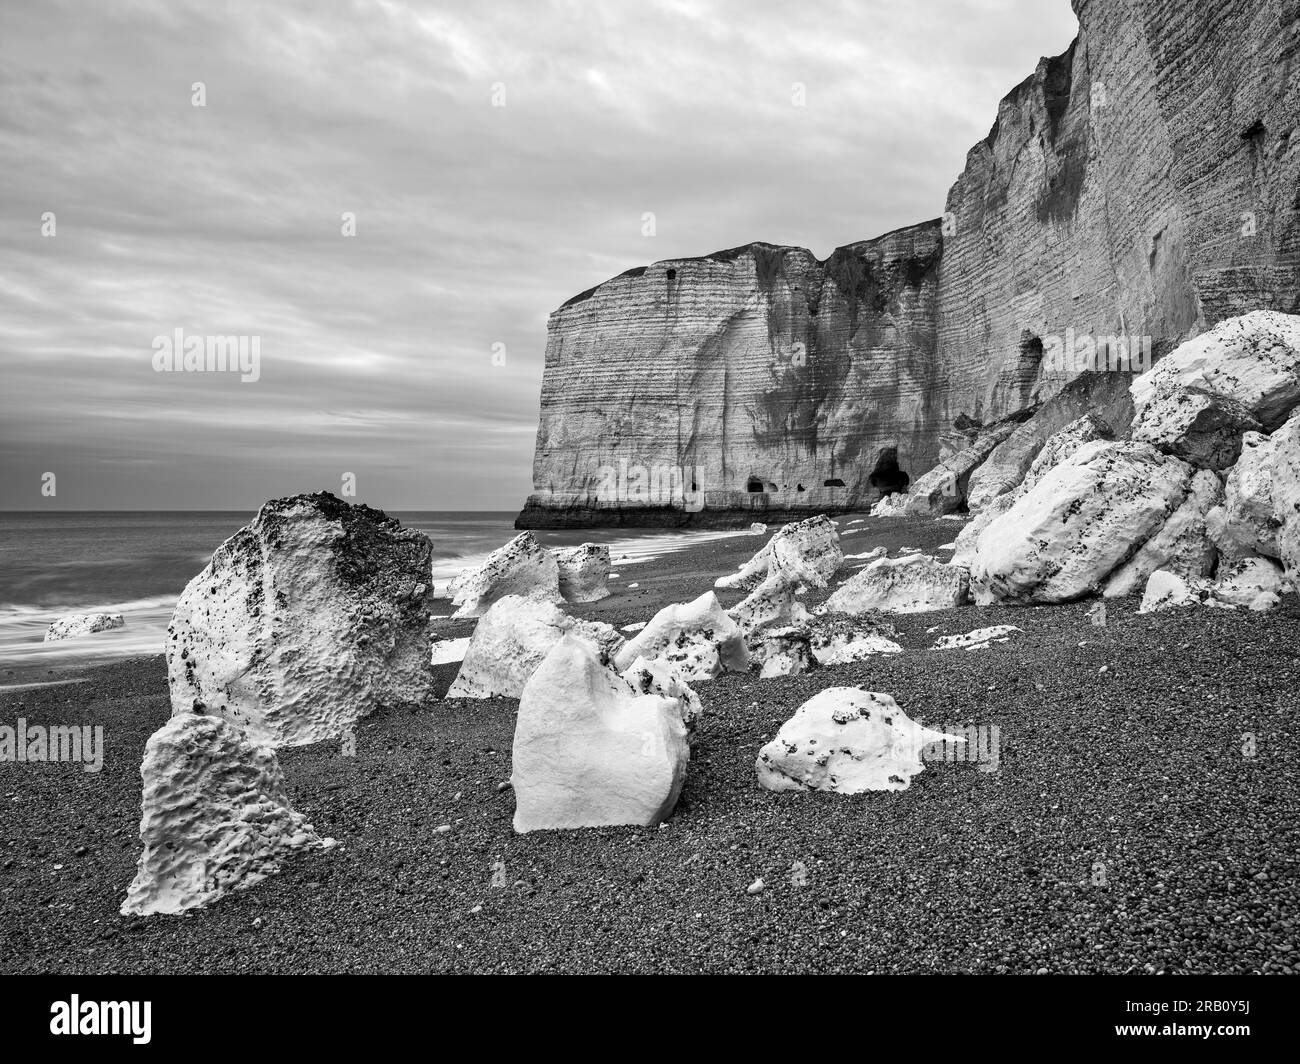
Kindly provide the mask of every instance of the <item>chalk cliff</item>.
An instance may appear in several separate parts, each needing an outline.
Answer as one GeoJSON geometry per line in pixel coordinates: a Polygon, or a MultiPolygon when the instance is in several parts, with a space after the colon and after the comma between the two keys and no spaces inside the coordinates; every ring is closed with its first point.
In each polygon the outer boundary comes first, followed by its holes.
{"type": "Polygon", "coordinates": [[[595,524],[737,523],[859,508],[934,467],[954,433],[1024,415],[1084,373],[1108,367],[1134,372],[1217,321],[1256,308],[1300,310],[1300,4],[1258,0],[1074,0],[1080,35],[1062,55],[1048,59],[1001,101],[990,135],[972,149],[938,219],[843,247],[822,262],[803,249],[762,244],[633,269],[569,300],[550,317],[532,494],[517,522],[521,528],[595,524]]]}

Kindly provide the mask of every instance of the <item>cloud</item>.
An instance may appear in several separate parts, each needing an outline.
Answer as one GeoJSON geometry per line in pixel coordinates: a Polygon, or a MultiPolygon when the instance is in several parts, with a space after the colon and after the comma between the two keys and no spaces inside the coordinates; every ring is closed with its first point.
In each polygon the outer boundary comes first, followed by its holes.
{"type": "Polygon", "coordinates": [[[970,147],[992,124],[998,99],[1031,71],[1040,55],[1063,52],[1077,26],[1066,1],[788,4],[761,0],[661,0],[647,4],[521,0],[480,5],[355,2],[350,5],[30,0],[0,7],[0,155],[7,181],[0,217],[0,370],[3,374],[0,508],[252,508],[276,494],[338,486],[342,472],[355,472],[363,501],[394,509],[516,509],[529,489],[547,314],[570,296],[634,265],[762,240],[806,246],[824,257],[833,247],[937,215],[970,147]],[[153,372],[151,341],[180,327],[188,333],[259,336],[262,378],[153,372]],[[59,473],[57,500],[39,497],[41,472],[59,473]],[[641,236],[642,212],[656,213],[657,236],[641,236]],[[42,213],[55,213],[57,236],[41,236],[42,213]],[[203,82],[207,106],[192,107],[193,83],[203,82]],[[342,236],[344,212],[355,215],[356,236],[342,236]],[[505,366],[493,366],[494,345],[504,345],[505,366]],[[807,105],[791,104],[798,83],[807,105]]]}

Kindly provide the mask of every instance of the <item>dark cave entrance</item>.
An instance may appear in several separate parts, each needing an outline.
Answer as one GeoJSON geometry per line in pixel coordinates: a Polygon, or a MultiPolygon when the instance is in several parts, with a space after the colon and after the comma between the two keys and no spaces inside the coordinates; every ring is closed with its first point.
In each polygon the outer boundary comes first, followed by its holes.
{"type": "Polygon", "coordinates": [[[897,448],[890,447],[882,450],[875,467],[869,478],[869,483],[880,492],[882,498],[892,494],[906,492],[910,479],[909,474],[901,469],[898,463],[897,448]]]}
{"type": "Polygon", "coordinates": [[[757,477],[752,475],[748,478],[747,485],[747,491],[750,493],[762,493],[764,489],[763,482],[757,477]]]}

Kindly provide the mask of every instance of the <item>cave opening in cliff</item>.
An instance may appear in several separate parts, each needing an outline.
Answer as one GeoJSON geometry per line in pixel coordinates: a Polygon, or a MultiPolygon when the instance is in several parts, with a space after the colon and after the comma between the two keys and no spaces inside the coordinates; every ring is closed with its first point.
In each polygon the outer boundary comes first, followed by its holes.
{"type": "Polygon", "coordinates": [[[829,478],[824,481],[824,487],[846,487],[845,482],[840,478],[829,478]]]}
{"type": "Polygon", "coordinates": [[[757,477],[752,475],[748,478],[747,485],[747,491],[750,493],[762,493],[764,489],[762,481],[757,477]]]}
{"type": "Polygon", "coordinates": [[[869,479],[870,485],[881,493],[882,498],[897,493],[906,493],[910,480],[910,475],[899,467],[896,447],[883,448],[869,479]]]}

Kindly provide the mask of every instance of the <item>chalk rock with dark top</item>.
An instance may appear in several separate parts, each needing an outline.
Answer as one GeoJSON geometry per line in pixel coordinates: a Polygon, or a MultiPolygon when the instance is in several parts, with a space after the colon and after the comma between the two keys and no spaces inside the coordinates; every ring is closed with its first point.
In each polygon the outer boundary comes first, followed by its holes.
{"type": "Polygon", "coordinates": [[[431,697],[429,592],[432,545],[426,536],[367,506],[350,506],[326,492],[274,500],[263,506],[252,523],[226,541],[180,596],[169,627],[166,653],[173,715],[205,710],[238,724],[254,742],[275,746],[308,744],[338,737],[378,707],[420,703],[431,697]]]}
{"type": "Polygon", "coordinates": [[[711,679],[726,671],[747,672],[750,665],[744,635],[740,627],[722,608],[714,592],[710,591],[687,603],[669,605],[660,610],[615,656],[615,666],[621,673],[640,656],[650,660],[663,660],[674,666],[687,682],[711,679]]]}
{"type": "Polygon", "coordinates": [[[559,584],[559,566],[555,555],[541,546],[530,532],[524,532],[490,554],[480,566],[465,570],[450,582],[449,595],[456,609],[452,617],[481,617],[495,601],[510,594],[555,603],[562,601],[559,584]]]}

